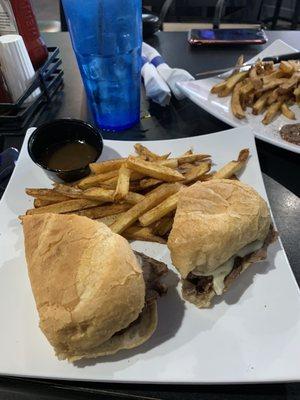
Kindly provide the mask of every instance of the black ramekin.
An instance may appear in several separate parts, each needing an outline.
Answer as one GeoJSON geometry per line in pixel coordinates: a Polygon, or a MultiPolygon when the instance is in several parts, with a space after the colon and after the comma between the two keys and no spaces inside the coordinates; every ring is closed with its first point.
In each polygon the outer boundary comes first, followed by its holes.
{"type": "Polygon", "coordinates": [[[43,154],[48,147],[57,144],[80,140],[84,141],[94,147],[97,151],[95,159],[90,162],[96,162],[102,153],[103,147],[103,140],[99,131],[90,124],[80,120],[72,119],[59,119],[44,124],[38,127],[31,135],[28,142],[28,153],[35,164],[41,167],[50,179],[56,182],[64,181],[69,182],[75,181],[82,178],[90,173],[89,164],[79,169],[70,170],[52,169],[43,163],[41,159],[41,154],[43,154]]]}

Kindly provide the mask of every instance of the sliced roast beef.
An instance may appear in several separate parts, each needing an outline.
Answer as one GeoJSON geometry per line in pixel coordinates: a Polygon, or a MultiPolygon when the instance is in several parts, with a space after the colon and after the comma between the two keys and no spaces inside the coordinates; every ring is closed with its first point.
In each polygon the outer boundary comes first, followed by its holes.
{"type": "MultiPolygon", "coordinates": [[[[166,294],[168,289],[166,284],[160,282],[161,278],[168,273],[168,269],[166,264],[158,261],[139,252],[134,251],[138,261],[141,266],[146,287],[145,304],[144,309],[158,299],[158,297],[162,296],[166,294]]],[[[127,327],[114,334],[117,335],[121,335],[131,326],[139,323],[141,317],[141,313],[140,316],[127,327]]]]}
{"type": "Polygon", "coordinates": [[[160,282],[161,278],[168,273],[168,268],[165,264],[145,255],[146,254],[140,253],[135,251],[135,254],[142,268],[144,278],[146,286],[146,292],[145,303],[150,304],[157,300],[158,297],[164,295],[167,291],[167,287],[164,283],[160,282]]]}
{"type": "MultiPolygon", "coordinates": [[[[246,267],[253,263],[266,259],[267,255],[267,249],[270,244],[275,241],[277,237],[277,233],[271,225],[267,236],[261,249],[258,250],[243,257],[236,257],[234,261],[234,265],[230,273],[225,277],[224,281],[226,290],[231,283],[241,274],[246,267]]],[[[213,290],[213,276],[201,276],[195,275],[191,272],[183,282],[183,291],[188,292],[193,292],[199,295],[203,294],[208,293],[213,290]]]]}

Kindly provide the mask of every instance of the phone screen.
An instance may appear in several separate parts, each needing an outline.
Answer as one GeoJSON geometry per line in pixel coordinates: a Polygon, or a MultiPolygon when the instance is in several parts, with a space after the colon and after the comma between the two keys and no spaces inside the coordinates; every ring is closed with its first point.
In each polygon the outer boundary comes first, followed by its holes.
{"type": "Polygon", "coordinates": [[[266,36],[264,31],[259,29],[192,29],[190,32],[190,36],[189,38],[191,43],[204,42],[212,43],[221,42],[231,43],[234,42],[255,42],[266,43],[266,36]]]}

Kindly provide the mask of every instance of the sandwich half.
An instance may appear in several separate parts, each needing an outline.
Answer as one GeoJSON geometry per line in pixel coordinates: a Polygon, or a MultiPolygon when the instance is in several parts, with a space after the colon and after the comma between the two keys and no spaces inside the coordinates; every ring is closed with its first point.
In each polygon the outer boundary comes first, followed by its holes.
{"type": "Polygon", "coordinates": [[[237,180],[221,179],[217,179],[204,182],[199,182],[187,188],[181,190],[173,226],[168,239],[168,246],[170,250],[172,262],[182,276],[182,292],[183,298],[201,308],[210,307],[212,299],[217,295],[224,293],[243,271],[255,262],[265,259],[267,255],[267,246],[276,239],[276,234],[271,223],[271,218],[267,204],[253,188],[237,180]]]}
{"type": "Polygon", "coordinates": [[[166,286],[160,282],[160,277],[167,273],[168,269],[164,264],[138,253],[134,253],[126,239],[114,233],[104,224],[84,217],[72,215],[42,214],[23,217],[26,257],[31,285],[40,319],[40,327],[53,347],[58,358],[74,361],[84,358],[92,358],[115,353],[122,349],[131,349],[144,343],[155,331],[157,323],[157,298],[166,292],[166,286]]]}

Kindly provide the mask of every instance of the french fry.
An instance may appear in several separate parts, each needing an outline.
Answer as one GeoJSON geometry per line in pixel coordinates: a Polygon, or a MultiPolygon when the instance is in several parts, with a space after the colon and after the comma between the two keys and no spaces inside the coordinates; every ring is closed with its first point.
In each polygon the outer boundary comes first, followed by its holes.
{"type": "Polygon", "coordinates": [[[45,188],[46,189],[38,188],[26,188],[25,191],[26,194],[33,197],[45,196],[52,195],[56,197],[61,197],[61,196],[55,193],[54,193],[52,189],[49,189],[45,188]]]}
{"type": "Polygon", "coordinates": [[[159,155],[151,151],[146,147],[138,143],[134,145],[134,147],[136,151],[136,153],[142,156],[145,156],[147,161],[155,161],[160,160],[167,159],[171,153],[170,153],[163,155],[159,155]]]}
{"type": "Polygon", "coordinates": [[[292,64],[291,64],[287,61],[281,61],[279,66],[279,70],[286,74],[292,74],[294,72],[294,68],[292,64]]]}
{"type": "Polygon", "coordinates": [[[211,162],[209,161],[205,162],[204,162],[197,166],[196,166],[189,171],[185,176],[185,180],[184,183],[187,184],[201,179],[201,177],[209,171],[211,167],[211,162]]]}
{"type": "MultiPolygon", "coordinates": [[[[253,83],[249,80],[248,82],[241,86],[240,91],[241,96],[243,97],[248,95],[254,88],[254,87],[253,83]]],[[[244,82],[243,80],[243,84],[245,82],[247,78],[246,78],[244,82]]]]}
{"type": "Polygon", "coordinates": [[[239,55],[238,59],[237,59],[235,67],[242,67],[244,63],[244,55],[242,54],[240,55],[239,55]]]}
{"type": "Polygon", "coordinates": [[[203,174],[205,175],[201,176],[199,180],[202,181],[207,181],[211,179],[212,179],[212,178],[214,174],[215,173],[210,173],[206,174],[203,174]]]}
{"type": "Polygon", "coordinates": [[[26,188],[25,190],[26,194],[32,197],[40,198],[46,201],[53,202],[58,202],[65,201],[69,199],[67,196],[57,193],[52,189],[42,189],[30,188],[26,188]]]}
{"type": "Polygon", "coordinates": [[[293,92],[294,96],[295,94],[296,101],[299,105],[300,103],[300,84],[293,92]]]}
{"type": "Polygon", "coordinates": [[[85,216],[92,219],[97,219],[102,218],[113,215],[118,215],[118,217],[122,213],[128,210],[132,207],[132,205],[127,203],[122,203],[124,204],[114,204],[97,206],[95,207],[75,212],[76,214],[81,216],[85,216]]]}
{"type": "Polygon", "coordinates": [[[100,183],[99,184],[100,188],[101,186],[106,187],[104,186],[108,187],[110,186],[110,187],[115,189],[117,184],[118,178],[118,176],[116,176],[112,178],[100,183]]]}
{"type": "Polygon", "coordinates": [[[42,206],[43,205],[49,205],[49,202],[48,204],[44,204],[40,203],[39,199],[36,199],[35,197],[33,204],[34,208],[38,208],[42,206]]]}
{"type": "MultiPolygon", "coordinates": [[[[83,197],[89,199],[96,200],[99,202],[112,202],[114,201],[114,197],[115,191],[107,189],[99,188],[89,188],[83,192],[83,197]]],[[[136,193],[132,192],[129,192],[124,199],[127,202],[131,204],[135,204],[141,201],[145,197],[141,194],[136,193]]]]}
{"type": "Polygon", "coordinates": [[[269,75],[274,72],[274,62],[272,61],[266,61],[268,62],[264,62],[264,69],[265,73],[269,75]]]}
{"type": "Polygon", "coordinates": [[[244,56],[242,55],[241,54],[238,58],[234,68],[233,69],[231,73],[228,78],[238,73],[239,71],[240,73],[240,68],[241,68],[244,62],[244,56]]]}
{"type": "Polygon", "coordinates": [[[129,192],[126,196],[124,200],[128,203],[131,204],[136,204],[143,200],[145,196],[141,194],[133,192],[129,192]]]}
{"type": "Polygon", "coordinates": [[[175,158],[172,159],[160,160],[154,162],[154,164],[156,164],[160,166],[164,166],[172,169],[176,169],[178,166],[178,160],[175,158]]]}
{"type": "Polygon", "coordinates": [[[129,157],[127,163],[128,168],[151,177],[168,182],[174,182],[184,180],[184,176],[177,171],[170,168],[162,165],[158,165],[147,161],[135,159],[136,158],[129,157]]]}
{"type": "Polygon", "coordinates": [[[285,83],[286,79],[284,78],[280,78],[272,80],[269,83],[263,84],[262,88],[257,92],[259,93],[263,93],[263,92],[271,90],[276,88],[280,85],[284,83],[285,83]]]}
{"type": "Polygon", "coordinates": [[[75,187],[70,186],[63,184],[59,184],[55,183],[54,186],[53,191],[66,196],[70,198],[83,198],[83,190],[79,189],[75,187]]]}
{"type": "Polygon", "coordinates": [[[57,203],[57,200],[45,200],[41,197],[37,198],[35,198],[34,201],[34,207],[37,208],[52,204],[57,203]]]}
{"type": "MultiPolygon", "coordinates": [[[[158,185],[160,186],[157,186],[153,188],[145,194],[145,197],[149,197],[150,196],[154,193],[159,192],[162,185],[158,185]]],[[[166,185],[166,183],[163,183],[163,185],[166,185]]],[[[179,185],[179,183],[175,183],[178,185],[179,185]]]]}
{"type": "Polygon", "coordinates": [[[218,171],[212,176],[212,179],[227,179],[231,177],[242,169],[245,165],[249,156],[249,149],[244,149],[240,151],[238,158],[236,161],[232,161],[227,164],[218,171]]]}
{"type": "Polygon", "coordinates": [[[146,189],[147,189],[151,187],[156,186],[162,183],[164,181],[153,178],[146,178],[144,179],[143,179],[139,182],[141,190],[146,189]]]}
{"type": "Polygon", "coordinates": [[[157,221],[177,208],[177,204],[179,195],[179,191],[166,199],[159,204],[155,207],[151,209],[147,212],[141,216],[139,218],[139,222],[140,222],[142,226],[148,226],[157,221]]]}
{"type": "Polygon", "coordinates": [[[233,90],[235,85],[247,77],[249,73],[248,71],[242,71],[244,72],[239,72],[236,74],[227,79],[226,86],[222,90],[218,92],[218,96],[221,97],[225,97],[229,95],[233,90]]]}
{"type": "MultiPolygon", "coordinates": [[[[117,181],[111,181],[113,182],[104,181],[106,182],[102,182],[97,185],[97,187],[105,189],[115,190],[116,189],[117,181]]],[[[113,177],[112,179],[114,179],[113,177]]],[[[136,186],[135,184],[134,186],[136,186]]]]}
{"type": "Polygon", "coordinates": [[[284,103],[281,106],[281,111],[283,115],[289,119],[294,120],[295,118],[295,113],[291,110],[290,109],[287,105],[288,104],[284,103]]]}
{"type": "Polygon", "coordinates": [[[201,154],[193,153],[195,154],[184,155],[180,157],[178,157],[178,164],[179,166],[186,163],[193,163],[197,161],[202,161],[206,159],[211,157],[211,155],[207,154],[201,154]]]}
{"type": "Polygon", "coordinates": [[[87,189],[96,186],[100,183],[108,180],[115,177],[118,177],[119,171],[118,169],[101,174],[93,175],[84,178],[77,183],[77,186],[81,189],[87,189]]]}
{"type": "MultiPolygon", "coordinates": [[[[165,166],[170,168],[175,169],[178,167],[178,162],[177,158],[174,158],[170,159],[164,159],[153,161],[150,162],[153,164],[155,164],[165,166]]],[[[145,176],[144,174],[134,171],[132,171],[130,178],[131,181],[143,179],[145,176]]],[[[137,157],[133,157],[134,159],[139,160],[145,161],[146,160],[137,157]]],[[[114,180],[114,178],[111,178],[104,182],[109,182],[114,180]]]]}
{"type": "Polygon", "coordinates": [[[184,156],[193,154],[193,150],[191,149],[187,150],[183,155],[184,156]]]}
{"type": "Polygon", "coordinates": [[[217,94],[226,88],[227,80],[225,80],[213,86],[210,91],[213,94],[217,94]]]}
{"type": "Polygon", "coordinates": [[[246,110],[246,107],[252,107],[254,103],[255,97],[255,91],[250,92],[252,93],[248,93],[248,95],[244,98],[242,98],[242,103],[241,103],[243,110],[246,110]]]}
{"type": "Polygon", "coordinates": [[[195,163],[191,164],[193,163],[185,163],[180,165],[178,170],[183,174],[185,174],[195,167],[196,165],[195,163]]]}
{"type": "Polygon", "coordinates": [[[281,105],[283,104],[283,100],[279,100],[274,103],[270,105],[262,121],[263,124],[268,125],[275,117],[281,109],[281,105]]]}
{"type": "Polygon", "coordinates": [[[101,222],[108,226],[109,226],[116,221],[119,216],[121,216],[122,213],[118,213],[118,214],[111,215],[100,218],[95,219],[99,222],[101,222]]]}
{"type": "Polygon", "coordinates": [[[271,92],[268,96],[267,101],[267,105],[270,105],[277,101],[279,97],[279,88],[274,89],[276,90],[271,91],[271,92]]]}
{"type": "MultiPolygon", "coordinates": [[[[178,166],[178,160],[175,158],[171,159],[161,160],[151,162],[152,165],[157,164],[155,165],[164,166],[172,169],[176,169],[178,166]]],[[[130,179],[131,181],[140,180],[146,177],[146,175],[145,174],[134,171],[132,171],[131,174],[130,179]]],[[[144,160],[143,160],[141,161],[146,161],[144,160]]]]}
{"type": "Polygon", "coordinates": [[[270,91],[266,91],[268,92],[263,93],[255,102],[252,109],[252,113],[255,115],[257,115],[261,113],[266,106],[269,95],[273,92],[270,91]]]}
{"type": "Polygon", "coordinates": [[[243,149],[239,152],[238,159],[237,161],[240,162],[246,162],[248,160],[250,153],[248,148],[244,149],[243,149]]]}
{"type": "Polygon", "coordinates": [[[168,197],[175,193],[179,190],[181,186],[177,184],[163,184],[158,188],[151,192],[153,193],[147,195],[144,199],[130,209],[116,221],[111,225],[111,229],[116,233],[120,233],[136,222],[141,215],[145,213],[149,210],[157,205],[168,197]]]}
{"type": "Polygon", "coordinates": [[[253,86],[256,90],[261,88],[263,85],[262,77],[258,76],[257,70],[257,66],[255,65],[252,67],[251,68],[249,73],[249,77],[253,86]]]}
{"type": "Polygon", "coordinates": [[[296,88],[297,85],[300,79],[300,75],[299,73],[295,73],[292,77],[278,87],[278,93],[280,94],[284,94],[289,92],[296,88]]]}
{"type": "Polygon", "coordinates": [[[126,161],[126,159],[125,158],[121,158],[119,159],[115,159],[104,161],[97,163],[93,163],[89,164],[90,169],[92,173],[97,174],[101,174],[109,172],[114,170],[118,170],[126,161]]]}
{"type": "Polygon", "coordinates": [[[186,170],[188,171],[189,170],[195,166],[196,164],[196,162],[191,163],[187,162],[186,163],[180,164],[179,169],[186,170]]]}
{"type": "Polygon", "coordinates": [[[262,77],[263,83],[264,85],[269,83],[275,79],[283,78],[286,77],[286,74],[278,69],[276,70],[270,74],[266,75],[262,77]]]}
{"type": "Polygon", "coordinates": [[[56,214],[67,213],[92,207],[96,206],[100,203],[99,202],[86,199],[73,199],[69,200],[53,204],[37,208],[28,210],[26,213],[28,215],[48,213],[52,213],[56,214]]]}
{"type": "Polygon", "coordinates": [[[123,234],[124,237],[130,240],[139,240],[144,241],[155,242],[163,244],[166,244],[166,240],[158,236],[154,235],[149,227],[148,227],[131,226],[124,231],[123,234]]]}
{"type": "Polygon", "coordinates": [[[96,201],[103,202],[113,202],[114,198],[114,193],[116,193],[112,190],[102,188],[95,187],[91,188],[90,188],[83,191],[82,196],[83,197],[87,199],[98,200],[96,201]]]}
{"type": "Polygon", "coordinates": [[[289,60],[288,63],[293,67],[293,71],[295,72],[300,71],[300,64],[299,60],[289,60]]]}
{"type": "Polygon", "coordinates": [[[258,76],[264,75],[265,72],[264,67],[265,64],[260,59],[258,60],[257,60],[255,65],[256,71],[258,76]]]}
{"type": "Polygon", "coordinates": [[[174,220],[174,215],[170,215],[172,216],[166,216],[160,220],[153,224],[152,229],[153,234],[163,237],[169,233],[171,231],[174,220]]]}
{"type": "Polygon", "coordinates": [[[240,82],[236,84],[233,90],[231,100],[231,109],[233,114],[236,118],[241,119],[245,118],[245,114],[242,108],[240,100],[241,93],[240,93],[242,82],[240,82]]]}
{"type": "Polygon", "coordinates": [[[114,200],[119,201],[125,198],[127,195],[129,191],[130,183],[130,176],[132,171],[127,168],[126,167],[124,163],[119,170],[118,180],[116,188],[114,195],[114,200]]]}

